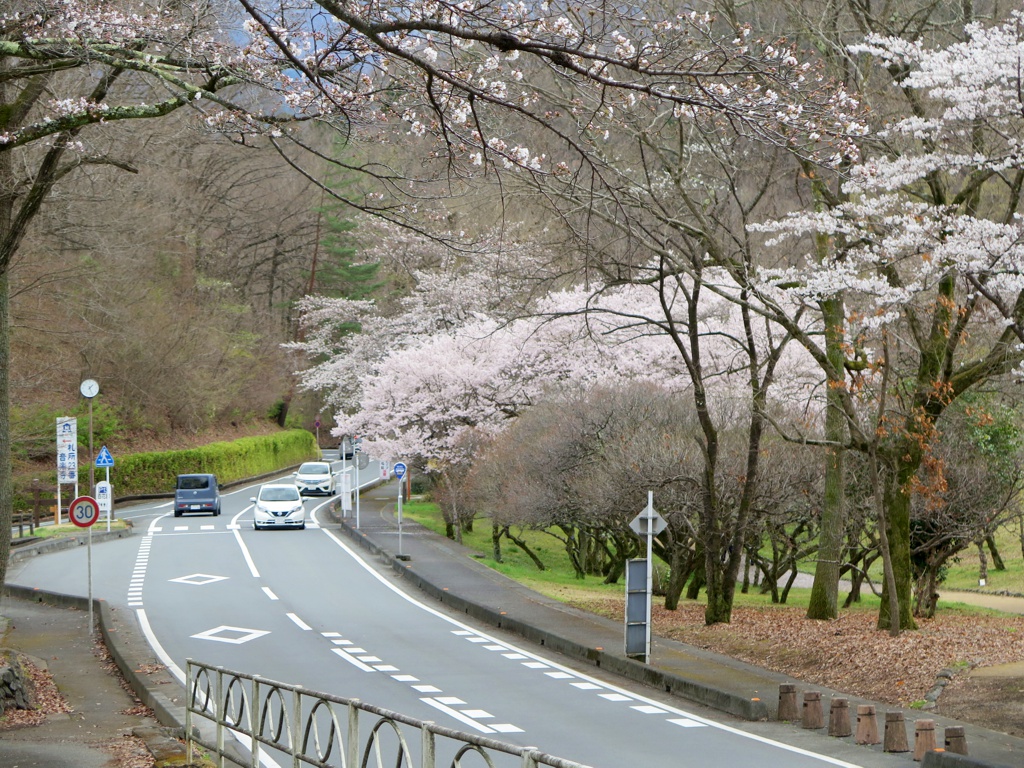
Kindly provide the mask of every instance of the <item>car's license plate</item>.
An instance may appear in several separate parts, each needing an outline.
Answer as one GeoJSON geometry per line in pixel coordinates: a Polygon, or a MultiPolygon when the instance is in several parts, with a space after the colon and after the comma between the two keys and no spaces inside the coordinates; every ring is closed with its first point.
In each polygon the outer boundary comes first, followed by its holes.
{"type": "Polygon", "coordinates": [[[193,510],[197,510],[201,509],[201,505],[195,504],[191,505],[190,504],[190,509],[193,510]]]}

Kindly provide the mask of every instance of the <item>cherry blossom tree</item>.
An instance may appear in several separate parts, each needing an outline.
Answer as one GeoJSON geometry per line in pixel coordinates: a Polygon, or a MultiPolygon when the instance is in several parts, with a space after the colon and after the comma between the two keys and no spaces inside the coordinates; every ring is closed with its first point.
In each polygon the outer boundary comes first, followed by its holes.
{"type": "Polygon", "coordinates": [[[860,388],[840,392],[853,447],[876,457],[881,473],[883,507],[894,578],[880,612],[879,626],[913,627],[910,554],[910,502],[916,477],[936,438],[935,422],[952,402],[976,386],[1019,369],[1022,359],[1024,295],[1020,281],[1021,255],[1020,191],[1024,177],[1019,155],[1021,132],[1019,74],[1022,16],[1016,12],[1008,22],[994,26],[968,25],[964,42],[936,48],[895,38],[873,37],[854,50],[901,74],[897,86],[913,95],[914,112],[882,133],[887,150],[856,164],[844,189],[851,199],[824,213],[793,216],[771,227],[784,241],[796,234],[831,238],[845,245],[823,261],[818,253],[803,266],[763,273],[764,280],[803,301],[815,301],[841,290],[848,300],[843,324],[851,359],[862,359],[865,371],[854,381],[860,388]]]}
{"type": "MultiPolygon", "coordinates": [[[[52,0],[14,0],[0,11],[0,306],[0,476],[0,582],[5,571],[10,540],[11,488],[11,456],[8,430],[10,350],[9,270],[33,220],[60,181],[88,169],[133,171],[132,163],[117,151],[116,139],[106,127],[165,116],[185,106],[192,106],[213,123],[234,125],[237,131],[272,130],[279,119],[252,100],[241,85],[259,82],[279,91],[285,84],[250,66],[236,44],[220,28],[212,6],[200,0],[164,7],[102,2],[56,2],[52,0]]],[[[281,121],[302,119],[302,115],[296,111],[280,116],[281,121]]]]}

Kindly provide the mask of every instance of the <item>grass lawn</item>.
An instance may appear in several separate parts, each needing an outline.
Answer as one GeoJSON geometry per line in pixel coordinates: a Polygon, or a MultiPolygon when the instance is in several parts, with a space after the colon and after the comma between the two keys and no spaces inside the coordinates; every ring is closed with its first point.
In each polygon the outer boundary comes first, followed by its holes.
{"type": "MultiPolygon", "coordinates": [[[[527,554],[507,539],[501,539],[502,563],[493,560],[490,518],[479,518],[473,522],[473,531],[463,531],[463,544],[478,553],[481,562],[534,590],[565,602],[580,605],[612,599],[624,599],[624,581],[606,586],[599,577],[576,579],[561,542],[551,534],[537,531],[517,531],[548,569],[540,572],[527,554]]],[[[978,586],[979,560],[976,547],[972,546],[948,569],[946,579],[939,589],[1024,594],[1024,562],[1017,528],[1001,528],[996,538],[998,548],[1006,566],[1006,571],[995,571],[989,555],[989,578],[984,589],[978,586]]],[[[445,526],[437,505],[431,502],[414,499],[403,505],[403,514],[440,534],[445,535],[445,526]]],[[[770,595],[762,595],[753,587],[749,594],[736,593],[735,606],[755,606],[771,605],[770,595]]],[[[788,595],[787,605],[806,608],[811,589],[793,588],[788,595]]],[[[877,612],[879,601],[865,585],[861,600],[853,609],[877,612]]],[[[877,585],[881,583],[881,560],[875,563],[878,572],[871,575],[877,585]]],[[[813,574],[813,562],[803,569],[813,574]]],[[[845,599],[845,593],[841,591],[840,602],[845,599]]],[[[664,566],[656,561],[655,568],[664,566]]],[[[704,592],[698,600],[704,602],[704,592]]]]}
{"type": "MultiPolygon", "coordinates": [[[[491,538],[491,522],[489,518],[478,518],[474,522],[472,531],[463,531],[463,544],[477,553],[480,562],[536,591],[561,601],[582,607],[596,606],[610,599],[624,601],[625,593],[624,578],[615,584],[603,584],[601,577],[589,576],[581,580],[576,578],[562,543],[551,534],[537,531],[516,531],[547,567],[541,572],[525,552],[507,539],[501,539],[502,563],[496,562],[493,557],[491,538]]],[[[415,499],[403,505],[403,515],[445,536],[445,524],[436,504],[415,499]]],[[[736,591],[734,605],[755,607],[771,605],[771,594],[760,594],[755,586],[747,595],[736,591]]],[[[806,609],[810,595],[810,589],[793,588],[788,595],[787,605],[806,609]]],[[[877,612],[879,601],[865,588],[861,601],[852,609],[877,612]]],[[[702,590],[697,602],[704,603],[707,598],[702,590]]],[[[664,565],[655,560],[655,568],[664,570],[664,565]]]]}
{"type": "MultiPolygon", "coordinates": [[[[46,539],[51,538],[68,537],[86,533],[86,529],[70,523],[63,523],[59,525],[44,525],[36,526],[34,537],[46,539]]],[[[121,530],[127,528],[127,523],[123,520],[116,519],[111,521],[110,530],[121,530]]],[[[108,526],[104,519],[92,525],[94,532],[106,531],[108,526]]],[[[23,528],[26,539],[29,535],[29,530],[27,526],[23,528]]],[[[19,538],[15,530],[12,541],[17,542],[19,538]]]]}

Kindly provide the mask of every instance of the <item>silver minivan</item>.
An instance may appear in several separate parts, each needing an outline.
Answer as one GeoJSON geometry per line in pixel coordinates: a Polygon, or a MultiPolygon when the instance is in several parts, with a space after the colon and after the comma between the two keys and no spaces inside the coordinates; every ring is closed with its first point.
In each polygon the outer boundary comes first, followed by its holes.
{"type": "Polygon", "coordinates": [[[177,476],[175,488],[174,516],[179,517],[186,512],[205,513],[216,516],[221,514],[221,501],[219,484],[215,475],[211,474],[183,474],[177,476]]]}

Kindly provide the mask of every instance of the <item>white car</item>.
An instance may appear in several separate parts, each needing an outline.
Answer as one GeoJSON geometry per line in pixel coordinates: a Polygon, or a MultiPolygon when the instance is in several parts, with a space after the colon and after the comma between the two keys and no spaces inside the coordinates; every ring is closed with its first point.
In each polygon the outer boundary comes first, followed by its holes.
{"type": "Polygon", "coordinates": [[[314,461],[301,464],[295,476],[295,483],[299,490],[300,494],[307,495],[317,494],[326,495],[333,495],[337,492],[336,479],[329,462],[314,461]]]}
{"type": "Polygon", "coordinates": [[[262,484],[256,496],[249,499],[253,503],[254,529],[259,530],[270,528],[294,527],[301,529],[305,529],[305,511],[302,497],[296,485],[289,483],[262,484]]]}

